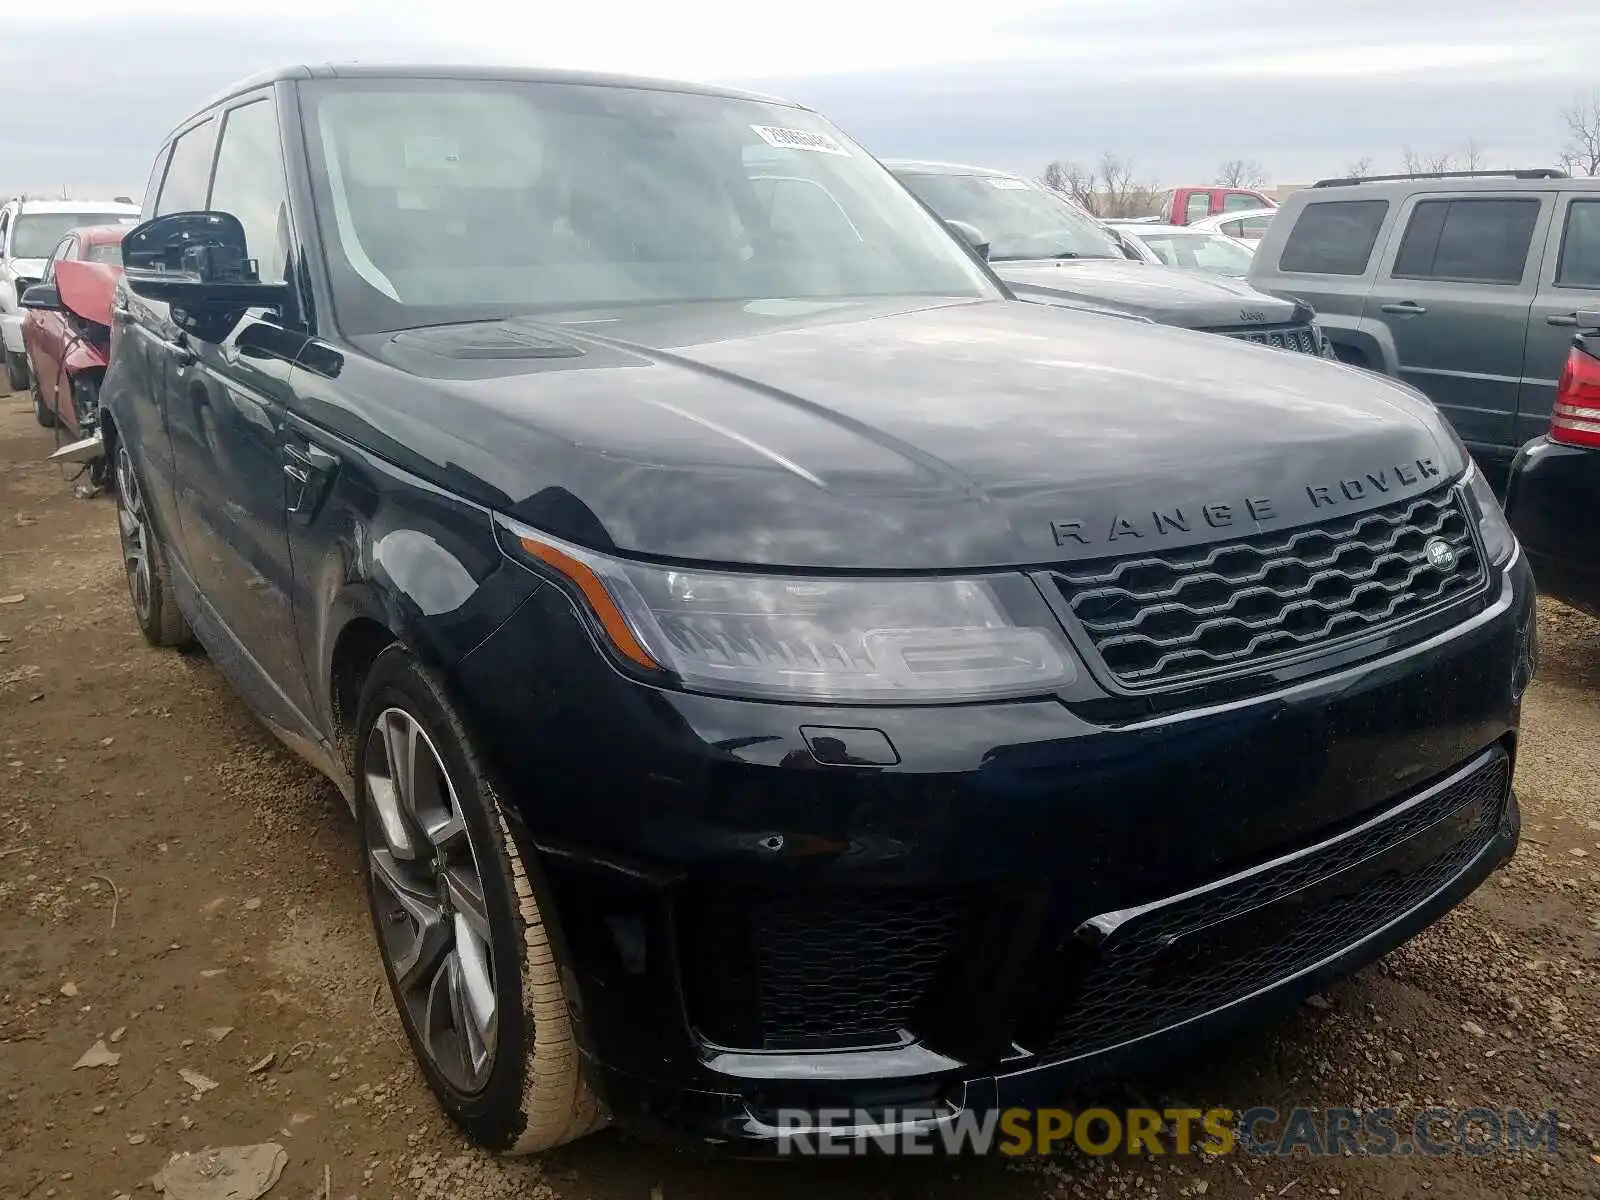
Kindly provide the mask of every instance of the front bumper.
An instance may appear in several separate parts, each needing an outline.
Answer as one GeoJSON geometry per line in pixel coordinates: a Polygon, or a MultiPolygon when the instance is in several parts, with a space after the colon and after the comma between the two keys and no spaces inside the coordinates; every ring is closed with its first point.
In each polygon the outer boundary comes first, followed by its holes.
{"type": "Polygon", "coordinates": [[[1230,702],[1109,724],[1053,700],[921,709],[809,708],[663,692],[625,680],[599,662],[563,596],[546,587],[457,669],[457,684],[504,775],[555,943],[590,1079],[615,1119],[637,1132],[741,1152],[770,1151],[792,1111],[926,1109],[949,1121],[997,1107],[1058,1102],[1108,1076],[1125,1076],[1276,1012],[1399,944],[1455,905],[1515,850],[1519,816],[1509,789],[1520,703],[1534,656],[1531,577],[1519,558],[1481,611],[1442,634],[1362,664],[1230,702]]]}
{"type": "Polygon", "coordinates": [[[22,330],[24,314],[17,312],[0,312],[0,332],[6,352],[14,354],[21,354],[25,352],[22,330]]]}
{"type": "Polygon", "coordinates": [[[1540,435],[1521,448],[1511,466],[1506,482],[1506,514],[1528,557],[1540,590],[1592,615],[1600,616],[1600,542],[1594,535],[1595,514],[1600,512],[1600,450],[1564,445],[1540,435]]]}

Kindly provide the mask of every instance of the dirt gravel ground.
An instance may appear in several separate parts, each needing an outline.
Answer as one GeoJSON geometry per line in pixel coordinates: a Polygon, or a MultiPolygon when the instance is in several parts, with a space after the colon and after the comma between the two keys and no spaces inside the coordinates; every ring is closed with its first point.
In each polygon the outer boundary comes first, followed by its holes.
{"type": "Polygon", "coordinates": [[[336,792],[268,738],[202,655],[180,656],[148,648],[130,619],[109,499],[78,499],[61,471],[40,461],[51,446],[22,396],[0,397],[0,1198],[138,1196],[173,1152],[265,1141],[283,1145],[289,1163],[270,1197],[364,1197],[603,1200],[1096,1196],[1339,1197],[1597,1197],[1600,1185],[1600,625],[1550,602],[1543,607],[1544,667],[1528,699],[1518,780],[1528,834],[1517,859],[1439,926],[1280,1026],[1146,1089],[1158,1101],[1247,1108],[1257,1105],[1556,1108],[1562,1117],[1555,1156],[1097,1159],[1075,1154],[1043,1162],[866,1161],[769,1164],[707,1163],[603,1133],[534,1162],[500,1164],[468,1149],[436,1111],[403,1045],[362,906],[352,828],[336,792]],[[73,1068],[100,1039],[116,1065],[73,1068]],[[203,1094],[179,1070],[216,1083],[203,1094]]]}

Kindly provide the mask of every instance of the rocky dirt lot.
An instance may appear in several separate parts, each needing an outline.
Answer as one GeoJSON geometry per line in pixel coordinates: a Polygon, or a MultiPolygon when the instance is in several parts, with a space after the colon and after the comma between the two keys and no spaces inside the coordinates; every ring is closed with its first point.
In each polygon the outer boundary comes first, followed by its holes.
{"type": "Polygon", "coordinates": [[[1252,1197],[1597,1197],[1600,1185],[1600,625],[1551,603],[1543,607],[1544,668],[1528,699],[1518,780],[1528,834],[1518,858],[1445,922],[1279,1027],[1174,1078],[1144,1085],[1152,1099],[1244,1109],[1256,1105],[1557,1108],[1562,1118],[1556,1155],[1422,1158],[1060,1158],[1047,1162],[703,1163],[604,1133],[532,1163],[499,1164],[469,1150],[437,1114],[404,1046],[369,935],[348,816],[333,790],[263,734],[205,658],[154,651],[139,638],[126,601],[110,500],[77,498],[62,472],[40,461],[51,446],[22,396],[0,397],[0,1198],[139,1196],[174,1152],[246,1143],[278,1142],[289,1162],[270,1196],[678,1200],[694,1198],[1175,1196],[1252,1197]],[[115,1064],[73,1068],[100,1041],[115,1064]]]}

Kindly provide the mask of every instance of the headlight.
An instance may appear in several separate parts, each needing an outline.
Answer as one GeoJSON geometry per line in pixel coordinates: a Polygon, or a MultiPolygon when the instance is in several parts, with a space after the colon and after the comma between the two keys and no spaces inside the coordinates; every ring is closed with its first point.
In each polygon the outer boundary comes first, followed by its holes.
{"type": "Polygon", "coordinates": [[[1478,512],[1479,529],[1487,559],[1491,565],[1500,566],[1511,558],[1517,546],[1516,538],[1489,484],[1475,463],[1469,466],[1466,481],[1478,512]]]}
{"type": "Polygon", "coordinates": [[[685,688],[726,694],[819,701],[950,701],[1049,693],[1078,680],[1074,658],[1036,587],[1023,574],[937,579],[867,579],[766,575],[643,564],[604,556],[500,517],[508,551],[558,574],[577,593],[615,652],[637,669],[672,673],[685,688]]]}

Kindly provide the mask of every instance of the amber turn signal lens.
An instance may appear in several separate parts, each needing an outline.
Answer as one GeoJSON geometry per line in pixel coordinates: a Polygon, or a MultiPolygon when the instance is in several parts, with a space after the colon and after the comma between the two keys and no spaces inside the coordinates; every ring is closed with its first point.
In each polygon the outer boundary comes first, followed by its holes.
{"type": "Polygon", "coordinates": [[[556,548],[525,536],[518,536],[518,542],[525,552],[543,562],[571,581],[585,597],[611,642],[624,657],[644,668],[658,671],[663,669],[640,644],[603,582],[589,566],[556,548]]]}

